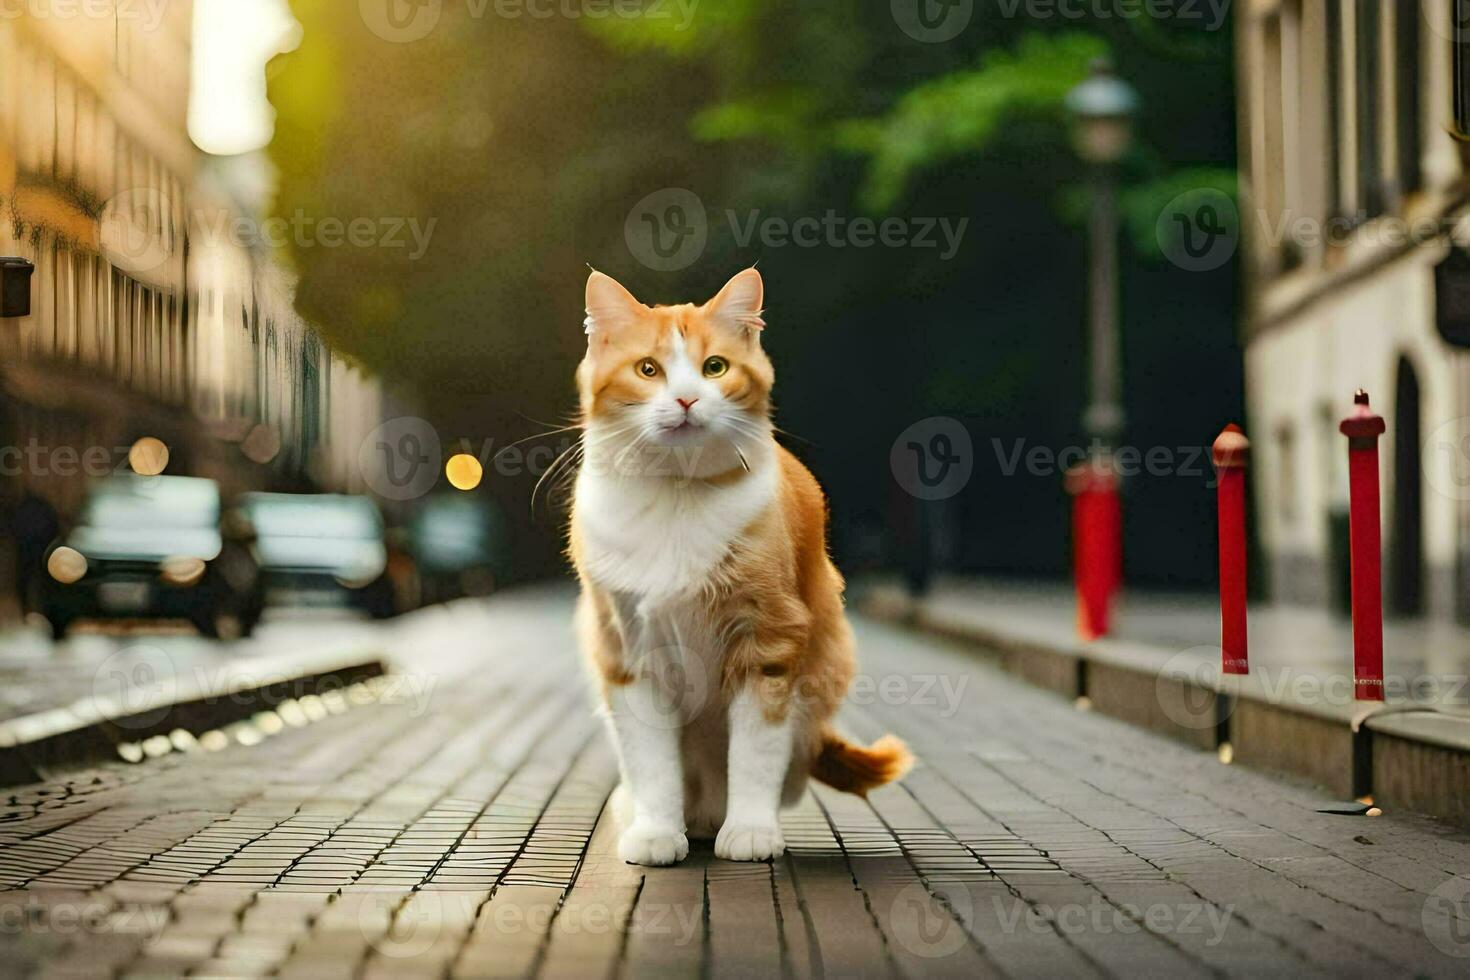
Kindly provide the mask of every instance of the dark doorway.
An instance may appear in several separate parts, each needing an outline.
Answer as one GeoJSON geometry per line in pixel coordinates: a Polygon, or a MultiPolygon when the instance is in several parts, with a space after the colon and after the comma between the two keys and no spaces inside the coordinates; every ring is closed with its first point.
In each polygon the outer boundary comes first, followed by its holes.
{"type": "Polygon", "coordinates": [[[1423,612],[1423,533],[1420,411],[1421,393],[1416,372],[1407,358],[1399,358],[1394,414],[1393,508],[1390,543],[1390,608],[1397,615],[1413,615],[1423,612]]]}

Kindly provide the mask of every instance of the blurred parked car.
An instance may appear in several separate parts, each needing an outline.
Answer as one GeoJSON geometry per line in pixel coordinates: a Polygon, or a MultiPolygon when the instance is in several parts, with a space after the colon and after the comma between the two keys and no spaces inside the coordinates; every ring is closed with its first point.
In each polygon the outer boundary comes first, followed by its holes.
{"type": "Polygon", "coordinates": [[[414,515],[408,526],[408,547],[416,562],[420,583],[421,598],[425,605],[461,597],[489,595],[505,573],[505,521],[499,510],[475,497],[458,495],[440,495],[429,498],[414,515]]]}
{"type": "Polygon", "coordinates": [[[172,476],[145,477],[118,475],[98,481],[90,486],[77,524],[47,551],[38,605],[57,639],[63,637],[75,619],[179,618],[191,621],[203,634],[213,637],[251,632],[257,616],[248,596],[254,573],[247,556],[227,544],[220,533],[220,491],[213,480],[172,476]]]}
{"type": "Polygon", "coordinates": [[[359,609],[376,618],[387,618],[399,611],[393,586],[386,572],[388,559],[383,520],[377,506],[368,498],[352,495],[255,493],[243,495],[238,509],[252,536],[252,552],[260,573],[257,585],[258,602],[263,605],[343,605],[359,609]]]}

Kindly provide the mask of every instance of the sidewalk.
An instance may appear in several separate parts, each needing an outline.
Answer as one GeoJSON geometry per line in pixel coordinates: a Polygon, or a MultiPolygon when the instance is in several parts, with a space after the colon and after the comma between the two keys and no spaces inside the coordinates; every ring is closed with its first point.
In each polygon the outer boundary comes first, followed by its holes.
{"type": "MultiPolygon", "coordinates": [[[[952,578],[939,581],[925,598],[915,602],[893,583],[873,582],[855,588],[865,611],[976,644],[999,655],[1011,672],[1103,711],[1210,749],[1226,743],[1235,759],[1303,775],[1346,795],[1361,795],[1414,767],[1438,781],[1437,766],[1465,768],[1470,756],[1470,630],[1450,624],[1403,620],[1385,627],[1385,704],[1377,705],[1353,700],[1351,623],[1324,610],[1258,604],[1250,610],[1250,675],[1239,678],[1220,674],[1218,607],[1211,597],[1130,593],[1120,603],[1112,636],[1088,643],[1077,638],[1074,594],[1066,584],[952,578]],[[1394,749],[1412,750],[1416,760],[1392,757],[1394,749]],[[1431,760],[1417,758],[1427,746],[1431,760]]],[[[1470,802],[1452,800],[1464,775],[1455,783],[1426,789],[1420,776],[1398,789],[1424,810],[1470,821],[1470,802]]]]}
{"type": "MultiPolygon", "coordinates": [[[[1263,688],[1269,693],[1278,687],[1281,673],[1292,676],[1279,698],[1302,700],[1303,678],[1319,679],[1324,693],[1322,709],[1352,708],[1351,685],[1353,644],[1350,620],[1320,609],[1254,603],[1249,610],[1249,654],[1253,678],[1278,681],[1263,688]]],[[[939,581],[917,607],[928,621],[949,625],[959,633],[974,629],[999,632],[1060,648],[1083,646],[1076,633],[1075,595],[1068,584],[955,578],[939,581]]],[[[1440,622],[1405,620],[1385,624],[1385,689],[1388,704],[1433,706],[1451,713],[1470,714],[1470,629],[1440,622]]],[[[1112,636],[1091,645],[1102,656],[1110,655],[1163,665],[1185,652],[1207,659],[1219,657],[1219,607],[1213,596],[1124,593],[1117,608],[1112,636]]],[[[891,586],[879,586],[888,602],[895,598],[891,586]]]]}

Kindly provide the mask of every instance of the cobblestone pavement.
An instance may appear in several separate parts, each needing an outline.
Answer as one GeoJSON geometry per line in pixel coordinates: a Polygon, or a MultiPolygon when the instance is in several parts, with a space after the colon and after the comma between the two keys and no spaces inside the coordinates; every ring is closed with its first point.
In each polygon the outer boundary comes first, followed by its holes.
{"type": "Polygon", "coordinates": [[[603,805],[615,781],[613,755],[593,713],[571,647],[566,596],[532,593],[394,628],[400,664],[415,654],[420,697],[397,696],[391,684],[372,703],[267,717],[219,751],[177,751],[132,767],[120,763],[9,792],[0,819],[0,971],[6,975],[279,976],[975,976],[1465,975],[1470,957],[1470,835],[1406,814],[1370,819],[1318,815],[1319,793],[1239,769],[1029,689],[930,641],[868,623],[860,626],[863,668],[845,724],[864,738],[892,729],[910,741],[921,761],[904,782],[860,799],[818,789],[785,817],[790,853],[770,865],[718,861],[704,843],[675,869],[638,869],[618,863],[603,805]]]}

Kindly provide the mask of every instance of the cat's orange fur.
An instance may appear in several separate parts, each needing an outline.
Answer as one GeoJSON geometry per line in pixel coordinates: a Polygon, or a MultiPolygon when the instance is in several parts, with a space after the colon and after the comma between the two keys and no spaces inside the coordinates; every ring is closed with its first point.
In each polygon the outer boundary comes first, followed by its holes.
{"type": "MultiPolygon", "coordinates": [[[[689,494],[707,487],[738,489],[741,482],[758,479],[747,457],[769,458],[774,469],[774,491],[763,508],[729,536],[727,549],[699,580],[682,583],[709,621],[708,635],[719,637],[717,703],[703,708],[721,714],[741,689],[755,691],[767,722],[782,723],[794,716],[791,772],[784,798],[799,792],[807,773],[839,789],[860,794],[902,775],[911,761],[906,747],[891,735],[866,748],[843,739],[829,725],[855,674],[854,639],[843,609],[843,579],[828,556],[826,541],[827,508],[823,492],[812,474],[763,427],[755,447],[723,455],[713,436],[700,461],[666,477],[690,483],[689,494]]],[[[639,368],[648,357],[661,365],[680,357],[697,366],[715,356],[726,359],[727,372],[711,380],[725,409],[764,423],[769,417],[774,368],[760,345],[760,279],[753,269],[739,275],[707,304],[645,307],[609,278],[594,272],[588,284],[589,345],[576,377],[586,426],[624,417],[674,383],[665,376],[643,377],[639,368]]],[[[599,575],[598,561],[589,555],[584,502],[574,503],[568,547],[582,586],[578,623],[580,641],[608,699],[616,688],[637,682],[640,657],[629,649],[633,603],[599,575]]],[[[685,813],[695,814],[716,773],[698,771],[685,744],[683,784],[685,813]]],[[[645,596],[634,596],[646,608],[662,608],[645,596]]]]}

